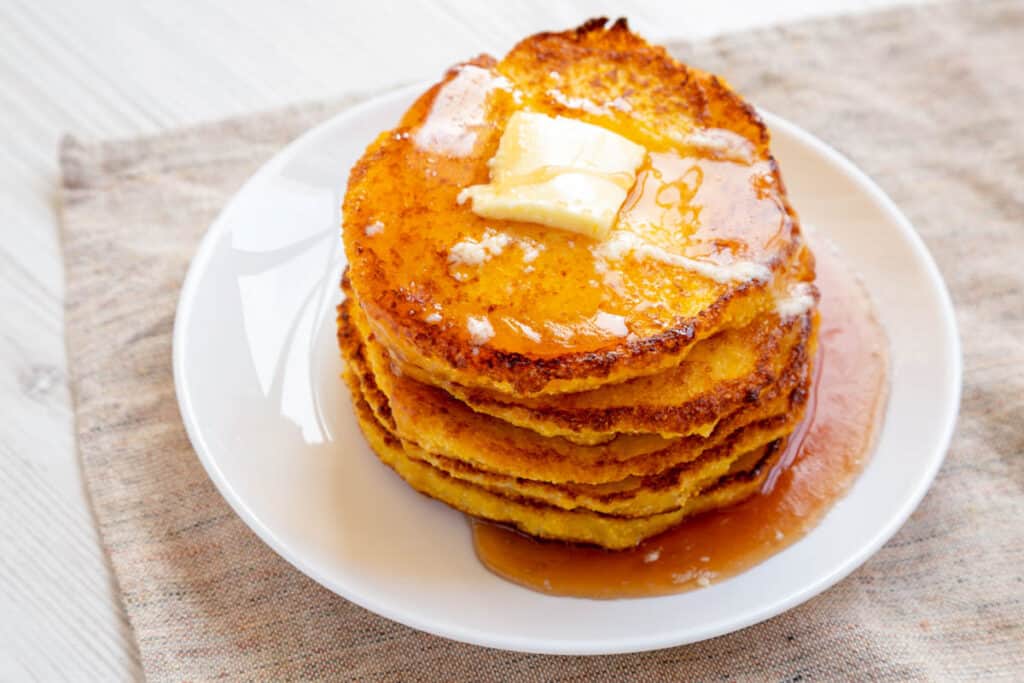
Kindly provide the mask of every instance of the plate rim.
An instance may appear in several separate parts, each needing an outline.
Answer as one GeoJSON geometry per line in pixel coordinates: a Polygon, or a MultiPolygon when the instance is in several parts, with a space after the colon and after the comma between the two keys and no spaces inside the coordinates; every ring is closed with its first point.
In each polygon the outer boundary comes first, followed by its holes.
{"type": "Polygon", "coordinates": [[[959,331],[952,299],[934,258],[909,220],[878,184],[840,152],[806,130],[763,109],[757,109],[770,131],[781,131],[832,162],[888,215],[923,265],[926,277],[937,296],[944,332],[953,360],[950,395],[942,407],[944,415],[937,457],[931,456],[924,474],[898,510],[855,552],[850,554],[840,567],[786,596],[730,619],[679,630],[667,630],[658,637],[575,640],[532,640],[517,636],[496,636],[418,616],[356,592],[312,566],[293,552],[252,512],[219,467],[201,433],[187,390],[185,364],[186,330],[200,282],[220,237],[229,227],[226,218],[249,189],[288,161],[300,147],[326,130],[383,103],[416,96],[431,85],[431,81],[405,86],[366,100],[326,119],[298,136],[269,159],[239,187],[218,214],[196,246],[177,300],[172,339],[172,368],[178,408],[193,450],[222,497],[262,542],[299,571],[333,593],[383,617],[421,631],[478,646],[536,654],[571,655],[597,655],[642,652],[689,644],[738,631],[783,613],[824,592],[854,572],[896,534],[906,522],[930,488],[947,455],[957,422],[962,391],[962,355],[959,331]]]}

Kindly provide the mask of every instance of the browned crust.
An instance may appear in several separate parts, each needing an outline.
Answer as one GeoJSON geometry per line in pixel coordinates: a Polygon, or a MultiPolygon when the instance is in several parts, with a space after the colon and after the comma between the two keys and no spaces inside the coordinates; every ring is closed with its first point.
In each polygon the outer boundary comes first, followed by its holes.
{"type": "MultiPolygon", "coordinates": [[[[586,409],[565,409],[560,406],[557,398],[534,404],[528,409],[514,402],[513,397],[504,397],[492,391],[440,382],[438,388],[470,406],[476,411],[494,415],[502,420],[501,410],[512,407],[529,412],[533,422],[556,426],[564,431],[590,435],[604,434],[607,439],[624,432],[658,433],[667,436],[686,436],[695,428],[732,413],[745,405],[756,403],[764,391],[780,381],[785,373],[806,363],[808,346],[813,328],[811,316],[803,316],[769,329],[760,328],[752,333],[751,344],[755,345],[759,351],[754,372],[745,378],[731,381],[694,401],[682,405],[653,407],[639,404],[586,409]],[[783,360],[779,360],[787,326],[797,326],[797,338],[783,360]]],[[[427,381],[422,371],[417,370],[411,375],[421,382],[427,381]]],[[[350,298],[340,305],[344,309],[355,304],[350,298]]],[[[352,296],[347,282],[342,284],[347,297],[352,296]]],[[[345,310],[345,324],[357,324],[349,320],[350,312],[345,310]]],[[[518,426],[531,427],[525,423],[518,426]]]]}
{"type": "MultiPolygon", "coordinates": [[[[765,449],[765,453],[751,470],[727,475],[704,489],[683,507],[642,517],[625,517],[588,510],[563,510],[541,502],[511,494],[488,491],[489,495],[515,505],[535,510],[540,516],[547,512],[568,515],[583,515],[590,518],[625,523],[667,517],[677,512],[687,511],[686,517],[715,508],[736,504],[757,492],[751,485],[762,482],[780,455],[781,445],[786,441],[781,439],[765,449]],[[724,503],[717,503],[717,494],[727,494],[724,503]],[[730,488],[737,490],[731,495],[727,495],[730,488]]],[[[378,432],[377,437],[385,442],[388,447],[405,453],[406,457],[428,466],[430,465],[408,454],[403,441],[392,434],[378,421],[363,398],[355,394],[354,399],[356,411],[372,422],[378,432]]],[[[631,546],[646,538],[657,534],[674,524],[661,524],[648,533],[631,540],[629,544],[618,543],[613,549],[619,549],[631,546]]],[[[447,505],[470,516],[478,516],[478,512],[456,500],[441,500],[447,505]]],[[[600,545],[571,539],[572,531],[567,528],[557,537],[541,536],[561,540],[567,540],[584,545],[600,545]]],[[[507,524],[525,531],[517,520],[508,515],[490,520],[507,524]]],[[[454,482],[460,480],[443,470],[432,468],[439,477],[454,482]]],[[[382,458],[385,464],[400,476],[401,472],[388,460],[382,458]]],[[[417,489],[419,493],[430,498],[437,498],[428,491],[417,489]]],[[[471,486],[465,482],[460,483],[465,486],[471,486]]]]}
{"type": "MultiPolygon", "coordinates": [[[[671,443],[664,448],[621,460],[599,456],[607,450],[605,446],[578,447],[582,450],[594,449],[598,457],[588,457],[566,470],[575,472],[576,479],[554,478],[553,470],[545,471],[550,482],[576,481],[581,485],[599,485],[632,476],[657,476],[667,469],[691,462],[707,449],[735,443],[744,429],[758,425],[765,428],[781,427],[799,417],[806,402],[810,373],[809,358],[814,349],[803,345],[793,348],[788,367],[778,382],[767,389],[760,399],[769,402],[788,394],[788,408],[782,414],[759,418],[756,403],[725,415],[709,437],[689,436],[671,443]],[[606,469],[614,474],[603,473],[606,469]]],[[[347,307],[343,305],[338,308],[338,338],[343,354],[357,376],[364,391],[372,393],[376,398],[371,404],[380,407],[377,417],[388,424],[390,430],[398,430],[390,415],[390,399],[379,388],[376,378],[363,357],[362,343],[357,328],[350,319],[347,307]]],[[[472,466],[499,474],[515,476],[523,472],[518,467],[534,468],[526,464],[527,460],[552,466],[566,457],[541,445],[537,451],[527,452],[496,442],[494,447],[508,454],[501,459],[520,463],[517,467],[508,466],[496,469],[481,462],[472,466]]],[[[455,400],[435,388],[430,389],[442,403],[455,400]]],[[[443,413],[449,414],[453,407],[442,408],[443,413]]],[[[537,443],[549,441],[542,437],[537,443]]]]}
{"type": "MultiPolygon", "coordinates": [[[[581,431],[613,434],[626,431],[658,433],[665,435],[686,435],[695,427],[709,422],[732,412],[744,404],[757,403],[763,391],[779,381],[786,369],[806,358],[806,348],[811,335],[812,326],[810,316],[804,316],[793,321],[799,328],[799,337],[788,360],[780,364],[776,357],[781,353],[782,337],[762,334],[754,342],[759,344],[759,354],[754,372],[747,377],[730,381],[693,401],[677,406],[660,406],[656,408],[643,405],[619,406],[585,410],[565,410],[553,402],[546,402],[533,411],[537,420],[555,424],[568,431],[581,431]]],[[[454,393],[478,411],[485,412],[513,405],[498,398],[491,392],[464,387],[454,393]]]]}
{"type": "MultiPolygon", "coordinates": [[[[636,518],[620,518],[584,509],[564,510],[536,501],[520,501],[514,496],[504,496],[463,482],[415,457],[401,440],[397,439],[378,419],[361,394],[362,390],[350,367],[346,367],[345,378],[352,390],[357,418],[371,445],[383,462],[418,491],[470,515],[480,515],[495,522],[510,524],[535,537],[593,544],[611,549],[627,548],[678,523],[684,518],[712,509],[734,504],[756,493],[757,484],[734,479],[725,487],[708,487],[673,511],[636,518]],[[429,477],[448,483],[441,486],[430,482],[429,477]],[[416,464],[411,471],[402,459],[416,464]]],[[[761,467],[754,477],[767,476],[767,467],[761,467]]]]}
{"type": "MultiPolygon", "coordinates": [[[[722,459],[737,459],[744,454],[734,452],[735,444],[743,437],[739,429],[724,443],[703,454],[698,459],[679,465],[657,474],[642,477],[636,488],[626,491],[604,492],[585,492],[576,487],[543,483],[548,486],[559,487],[562,495],[574,501],[574,506],[554,505],[538,498],[509,492],[515,490],[515,484],[528,480],[515,477],[507,477],[508,487],[476,484],[498,495],[532,505],[542,505],[564,509],[581,509],[610,518],[629,519],[642,518],[673,511],[679,507],[678,503],[657,508],[645,509],[641,512],[606,512],[588,507],[588,501],[599,501],[606,504],[631,500],[645,493],[656,493],[679,488],[681,479],[689,472],[693,472],[711,461],[722,459]]],[[[749,482],[759,474],[758,467],[765,459],[760,457],[753,469],[730,473],[696,490],[701,493],[714,491],[719,483],[721,488],[732,483],[749,482]]],[[[430,457],[443,464],[439,469],[459,478],[459,471],[468,475],[483,471],[466,462],[432,453],[430,457]]],[[[788,416],[779,416],[748,425],[747,429],[768,431],[781,428],[790,423],[788,416]]],[[[780,438],[774,438],[769,444],[778,442],[780,438]]]]}
{"type": "MultiPolygon", "coordinates": [[[[559,383],[587,378],[595,383],[621,381],[658,371],[679,363],[697,341],[723,326],[732,308],[747,298],[762,294],[771,287],[771,283],[747,282],[723,294],[719,299],[693,318],[679,322],[673,327],[655,335],[634,341],[627,341],[603,350],[544,357],[505,351],[488,346],[470,347],[460,335],[449,334],[405,312],[410,306],[422,303],[403,290],[393,289],[375,292],[375,300],[360,299],[361,306],[385,344],[410,357],[434,358],[456,371],[453,375],[468,386],[499,387],[510,394],[528,396],[567,391],[559,383]]],[[[793,251],[806,250],[800,238],[791,241],[787,251],[767,264],[776,279],[781,279],[790,264],[785,260],[793,251]]],[[[378,269],[374,278],[383,279],[383,272],[378,269]]],[[[805,257],[813,263],[813,258],[808,250],[805,257]]]]}
{"type": "Polygon", "coordinates": [[[404,308],[416,302],[403,290],[388,290],[379,294],[376,301],[360,301],[367,316],[377,324],[387,342],[410,355],[418,353],[441,361],[457,371],[456,376],[463,382],[472,386],[475,377],[486,377],[489,381],[482,386],[498,385],[510,393],[527,396],[545,393],[559,380],[571,381],[586,378],[598,381],[619,381],[662,369],[678,362],[698,339],[697,330],[719,328],[728,305],[752,294],[754,290],[765,290],[766,284],[746,283],[738,289],[726,294],[696,317],[682,322],[656,335],[632,342],[625,342],[604,350],[568,353],[555,357],[541,357],[489,347],[469,347],[459,335],[447,334],[414,317],[402,315],[404,308]]]}
{"type": "MultiPolygon", "coordinates": [[[[737,484],[748,483],[763,478],[765,467],[777,458],[779,447],[786,439],[778,437],[762,447],[764,452],[750,469],[729,473],[700,489],[700,494],[712,493],[737,484]]],[[[698,461],[693,461],[667,471],[644,478],[644,485],[653,488],[663,488],[675,484],[681,471],[698,467],[698,461]]],[[[511,501],[540,510],[547,509],[562,509],[542,501],[502,489],[481,486],[492,494],[511,501]]],[[[418,460],[431,467],[448,478],[459,479],[453,472],[463,471],[470,472],[475,469],[471,464],[436,454],[432,456],[445,463],[445,468],[439,468],[408,453],[407,457],[418,460]]],[[[608,519],[631,520],[669,513],[679,508],[679,505],[639,515],[619,514],[596,511],[581,507],[576,509],[587,514],[608,519]]],[[[365,397],[357,394],[353,400],[365,405],[392,444],[405,450],[405,440],[393,433],[387,425],[381,422],[365,397]]],[[[720,457],[728,450],[728,444],[724,444],[701,458],[712,459],[720,457]]],[[[630,494],[611,493],[601,497],[608,500],[626,497],[630,494]]],[[[363,392],[363,385],[353,382],[352,390],[356,392],[363,392]]],[[[778,423],[785,420],[784,415],[764,422],[769,423],[778,423]]],[[[471,510],[462,510],[472,515],[471,510]]],[[[730,438],[739,439],[737,434],[730,438]]]]}
{"type": "Polygon", "coordinates": [[[781,455],[787,439],[776,439],[766,446],[763,453],[753,466],[747,469],[729,473],[701,490],[701,494],[708,494],[738,483],[751,483],[757,481],[763,481],[769,470],[775,463],[781,455]]]}

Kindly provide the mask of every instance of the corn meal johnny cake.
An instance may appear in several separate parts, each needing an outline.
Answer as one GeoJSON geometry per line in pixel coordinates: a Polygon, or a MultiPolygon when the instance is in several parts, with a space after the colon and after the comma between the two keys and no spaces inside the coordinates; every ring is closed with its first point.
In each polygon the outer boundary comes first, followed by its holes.
{"type": "Polygon", "coordinates": [[[415,489],[468,514],[511,525],[528,534],[543,538],[598,545],[612,550],[632,547],[641,539],[655,535],[675,525],[690,515],[738,502],[755,492],[783,448],[783,440],[777,440],[747,455],[747,469],[731,468],[719,479],[711,482],[676,508],[647,516],[627,517],[604,514],[585,509],[565,510],[515,495],[504,495],[485,487],[475,486],[427,463],[421,450],[398,439],[386,429],[363,398],[352,376],[348,375],[358,421],[371,446],[382,460],[415,489]]]}
{"type": "Polygon", "coordinates": [[[539,537],[626,549],[698,512],[734,503],[752,494],[804,413],[817,330],[814,266],[769,147],[769,135],[755,111],[718,78],[683,65],[630,32],[624,22],[593,21],[574,30],[528,37],[499,62],[484,55],[454,68],[415,102],[395,129],[380,134],[352,170],[343,208],[347,268],[337,334],[360,425],[378,456],[414,488],[476,517],[511,525],[539,537]]]}
{"type": "MultiPolygon", "coordinates": [[[[348,348],[347,357],[354,387],[370,408],[380,427],[416,453],[415,457],[455,479],[471,483],[495,493],[569,510],[587,510],[619,517],[643,517],[675,510],[701,490],[729,472],[749,454],[759,452],[769,444],[785,436],[802,414],[801,393],[806,390],[807,376],[799,377],[794,390],[776,400],[769,416],[752,417],[744,428],[723,431],[707,439],[679,439],[662,450],[637,454],[628,459],[602,463],[599,454],[580,457],[580,452],[589,447],[570,446],[571,452],[563,454],[533,450],[508,443],[500,444],[500,439],[482,439],[466,448],[439,447],[397,427],[392,407],[395,403],[376,384],[375,374],[362,357],[362,348],[348,348]],[[571,480],[551,482],[530,465],[543,467],[559,463],[568,469],[586,473],[606,473],[603,482],[589,484],[571,480]],[[521,458],[510,474],[493,464],[517,453],[521,458]],[[499,449],[497,456],[479,453],[489,445],[499,449]],[[439,451],[454,453],[455,457],[440,456],[439,451]],[[644,475],[645,465],[651,471],[644,475]]],[[[615,450],[602,445],[594,450],[607,452],[615,450]]]]}
{"type": "Polygon", "coordinates": [[[813,268],[768,145],[768,133],[753,109],[717,78],[685,66],[617,24],[609,28],[593,24],[570,32],[534,36],[518,44],[501,63],[484,56],[454,68],[412,106],[395,129],[381,134],[352,169],[343,208],[352,287],[381,341],[433,377],[522,395],[576,391],[665,369],[679,363],[694,342],[727,328],[743,326],[801,282],[813,279],[813,268]],[[491,166],[509,118],[522,111],[577,121],[627,137],[647,150],[610,232],[600,240],[533,222],[487,218],[476,213],[464,190],[489,183],[491,166]]]}
{"type": "MultiPolygon", "coordinates": [[[[363,376],[363,388],[381,395],[394,431],[403,438],[493,472],[551,482],[602,484],[631,476],[656,474],[667,467],[696,459],[703,450],[720,444],[733,434],[753,424],[781,418],[788,424],[798,417],[790,408],[792,393],[801,391],[807,380],[809,343],[795,344],[788,352],[785,368],[774,384],[758,394],[758,401],[749,401],[723,417],[709,434],[667,438],[657,434],[618,433],[611,441],[586,446],[558,437],[547,437],[471,409],[444,391],[395,373],[379,345],[360,336],[359,327],[348,322],[353,308],[350,301],[342,306],[340,342],[348,363],[363,376]]],[[[802,328],[806,339],[813,331],[810,318],[804,317],[802,328]]]]}

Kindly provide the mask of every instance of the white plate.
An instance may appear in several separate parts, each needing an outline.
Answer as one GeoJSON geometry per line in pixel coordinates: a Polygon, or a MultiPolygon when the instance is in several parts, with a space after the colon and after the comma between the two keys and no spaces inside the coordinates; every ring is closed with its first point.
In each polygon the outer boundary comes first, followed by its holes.
{"type": "Polygon", "coordinates": [[[379,614],[421,630],[474,644],[531,652],[588,654],[639,651],[688,643],[730,632],[772,617],[816,595],[849,574],[889,539],[915,508],[939,468],[955,422],[960,390],[960,356],[952,306],[936,266],[910,224],[880,189],[847,160],[809,134],[774,116],[765,115],[793,201],[805,221],[826,232],[865,279],[891,340],[892,382],[888,412],[874,457],[847,497],[804,539],[743,574],[701,590],[669,597],[608,601],[550,597],[521,588],[488,573],[475,558],[465,517],[414,492],[372,455],[359,432],[342,383],[334,333],[334,310],[344,258],[339,238],[339,208],[348,170],[377,132],[392,126],[424,86],[415,86],[366,103],[311,130],[265,165],[236,195],[202,241],[185,283],[175,323],[173,364],[181,413],[197,453],[226,500],[261,538],[296,567],[331,590],[379,614]]]}

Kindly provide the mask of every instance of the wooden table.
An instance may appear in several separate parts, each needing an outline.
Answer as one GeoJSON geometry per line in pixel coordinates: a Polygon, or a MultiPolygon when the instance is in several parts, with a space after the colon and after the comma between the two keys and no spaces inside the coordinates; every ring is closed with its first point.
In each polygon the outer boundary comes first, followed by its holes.
{"type": "Polygon", "coordinates": [[[415,2],[219,2],[212,0],[177,2],[4,0],[0,7],[0,197],[3,224],[0,242],[0,559],[0,680],[120,680],[140,677],[137,653],[99,543],[80,475],[67,382],[63,327],[63,277],[57,213],[57,144],[64,132],[87,139],[128,137],[280,105],[438,77],[449,64],[484,51],[500,55],[519,38],[539,30],[570,27],[591,16],[623,14],[649,39],[693,38],[835,12],[860,11],[892,4],[897,0],[735,1],[730,3],[537,1],[503,3],[438,0],[415,2]]]}

